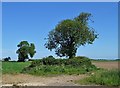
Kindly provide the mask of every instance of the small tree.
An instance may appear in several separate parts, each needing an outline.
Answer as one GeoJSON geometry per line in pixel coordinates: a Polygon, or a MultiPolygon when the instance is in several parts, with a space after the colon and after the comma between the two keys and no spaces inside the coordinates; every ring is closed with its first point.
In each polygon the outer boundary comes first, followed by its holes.
{"type": "Polygon", "coordinates": [[[94,28],[89,27],[88,22],[90,19],[91,14],[89,13],[82,13],[77,17],[75,17],[72,21],[71,19],[67,19],[62,21],[51,31],[50,31],[48,36],[47,41],[44,46],[50,50],[55,49],[56,54],[61,57],[64,56],[71,58],[75,56],[78,48],[83,45],[84,46],[86,44],[92,44],[93,42],[98,36],[93,29],[94,28]]]}
{"type": "Polygon", "coordinates": [[[29,44],[27,41],[22,41],[16,46],[20,48],[15,52],[18,54],[18,61],[20,62],[24,62],[26,60],[24,59],[29,59],[29,54],[31,58],[33,57],[35,53],[36,53],[34,44],[33,43],[29,44]]]}
{"type": "Polygon", "coordinates": [[[11,58],[9,57],[7,57],[2,60],[7,61],[11,60],[11,58]]]}

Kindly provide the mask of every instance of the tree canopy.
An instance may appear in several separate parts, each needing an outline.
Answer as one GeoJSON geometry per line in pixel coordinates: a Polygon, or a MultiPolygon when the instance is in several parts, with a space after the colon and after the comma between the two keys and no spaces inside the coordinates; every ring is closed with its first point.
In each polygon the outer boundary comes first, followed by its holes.
{"type": "Polygon", "coordinates": [[[3,61],[10,61],[12,59],[9,57],[5,57],[7,58],[3,58],[3,61]]]}
{"type": "Polygon", "coordinates": [[[36,52],[35,49],[35,45],[32,43],[29,44],[27,41],[22,41],[16,46],[19,48],[16,52],[18,55],[18,61],[20,62],[24,62],[26,60],[24,59],[29,59],[29,56],[32,58],[36,52]]]}
{"type": "Polygon", "coordinates": [[[94,22],[90,19],[91,15],[90,13],[81,13],[81,14],[73,19],[69,19],[63,20],[60,22],[58,24],[53,30],[49,32],[48,36],[47,41],[45,44],[45,47],[49,49],[50,50],[51,50],[55,49],[55,53],[59,56],[61,57],[64,56],[71,58],[75,56],[78,48],[80,47],[78,46],[83,46],[87,44],[92,44],[97,37],[98,39],[98,35],[93,28],[88,25],[89,21],[94,22]]]}

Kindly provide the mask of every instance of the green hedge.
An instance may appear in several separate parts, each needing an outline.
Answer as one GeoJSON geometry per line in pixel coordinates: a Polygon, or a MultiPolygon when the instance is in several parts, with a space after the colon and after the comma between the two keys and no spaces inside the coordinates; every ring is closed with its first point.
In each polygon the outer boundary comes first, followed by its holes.
{"type": "Polygon", "coordinates": [[[67,65],[78,66],[88,65],[86,66],[91,66],[91,62],[89,58],[85,57],[77,56],[79,57],[75,57],[71,59],[69,59],[63,64],[67,65]]]}
{"type": "Polygon", "coordinates": [[[98,69],[94,66],[96,65],[92,65],[91,60],[89,58],[85,57],[80,57],[82,56],[72,58],[70,59],[56,59],[52,56],[48,56],[48,57],[34,61],[33,61],[29,67],[25,68],[24,68],[22,72],[25,73],[27,73],[35,75],[42,75],[57,74],[79,74],[89,72],[95,70],[96,70],[98,69]]]}
{"type": "Polygon", "coordinates": [[[41,59],[33,61],[31,65],[29,66],[32,67],[43,65],[59,65],[59,66],[64,65],[67,66],[65,65],[78,66],[91,66],[92,64],[90,59],[86,57],[82,57],[80,56],[69,59],[56,59],[52,56],[48,56],[48,57],[41,59]]]}

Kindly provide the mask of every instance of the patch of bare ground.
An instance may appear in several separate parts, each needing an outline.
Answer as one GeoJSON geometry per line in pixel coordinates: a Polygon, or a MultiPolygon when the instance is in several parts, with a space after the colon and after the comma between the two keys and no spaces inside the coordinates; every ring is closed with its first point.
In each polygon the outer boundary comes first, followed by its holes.
{"type": "Polygon", "coordinates": [[[113,69],[118,69],[118,63],[120,62],[116,61],[92,61],[92,65],[93,64],[98,67],[110,70],[113,69]]]}
{"type": "Polygon", "coordinates": [[[12,84],[15,85],[19,85],[26,86],[24,85],[31,86],[78,86],[78,84],[74,84],[74,82],[72,81],[82,79],[86,77],[86,75],[62,75],[53,77],[49,77],[35,76],[31,75],[21,74],[14,75],[6,74],[7,75],[3,75],[2,79],[3,85],[8,85],[12,84]]]}

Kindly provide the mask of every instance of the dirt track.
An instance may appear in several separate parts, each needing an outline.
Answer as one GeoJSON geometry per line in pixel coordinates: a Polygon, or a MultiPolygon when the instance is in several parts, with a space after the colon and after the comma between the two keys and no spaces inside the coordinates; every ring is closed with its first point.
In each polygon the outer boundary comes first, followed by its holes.
{"type": "MultiPolygon", "coordinates": [[[[7,75],[3,75],[2,78],[3,85],[5,85],[12,86],[13,84],[18,85],[22,85],[26,86],[24,85],[35,86],[78,86],[78,84],[74,84],[73,81],[76,80],[82,79],[88,76],[86,75],[62,75],[54,77],[47,77],[35,76],[23,74],[14,75],[6,74],[7,75]]],[[[93,61],[95,62],[91,62],[98,67],[108,69],[114,69],[118,68],[118,62],[97,62],[93,61]]]]}
{"type": "Polygon", "coordinates": [[[3,75],[3,86],[5,84],[9,85],[8,84],[22,85],[37,86],[77,86],[77,84],[75,84],[71,81],[75,80],[78,80],[83,78],[87,76],[83,75],[70,75],[72,76],[68,75],[63,75],[55,77],[41,77],[29,75],[21,74],[17,74],[19,75],[3,75]]]}

